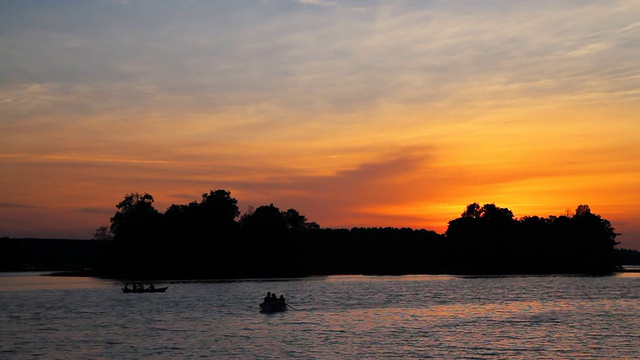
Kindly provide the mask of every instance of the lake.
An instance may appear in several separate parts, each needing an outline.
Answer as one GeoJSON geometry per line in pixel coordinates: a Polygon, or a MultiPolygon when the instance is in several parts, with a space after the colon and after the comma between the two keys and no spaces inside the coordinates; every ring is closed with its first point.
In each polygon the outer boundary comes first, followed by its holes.
{"type": "Polygon", "coordinates": [[[83,277],[54,277],[33,273],[0,273],[0,359],[190,359],[194,358],[241,359],[369,359],[381,358],[424,359],[471,359],[594,358],[619,359],[640,358],[640,273],[628,273],[604,277],[568,276],[530,276],[482,277],[445,276],[335,276],[292,279],[221,281],[156,282],[156,286],[170,286],[166,293],[126,294],[119,290],[123,284],[117,281],[83,277]],[[295,310],[271,314],[259,313],[258,305],[268,291],[284,295],[295,310]]]}

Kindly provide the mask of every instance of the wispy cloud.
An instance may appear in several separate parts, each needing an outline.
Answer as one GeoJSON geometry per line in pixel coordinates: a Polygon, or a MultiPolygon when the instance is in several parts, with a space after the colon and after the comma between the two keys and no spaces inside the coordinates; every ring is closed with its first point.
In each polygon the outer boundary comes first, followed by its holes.
{"type": "Polygon", "coordinates": [[[6,203],[2,202],[4,203],[0,203],[0,207],[4,208],[13,209],[24,209],[33,208],[36,206],[22,204],[16,203],[6,203]]]}
{"type": "Polygon", "coordinates": [[[334,6],[338,4],[338,2],[337,1],[317,0],[298,0],[300,3],[305,4],[311,5],[328,6],[334,6]]]}

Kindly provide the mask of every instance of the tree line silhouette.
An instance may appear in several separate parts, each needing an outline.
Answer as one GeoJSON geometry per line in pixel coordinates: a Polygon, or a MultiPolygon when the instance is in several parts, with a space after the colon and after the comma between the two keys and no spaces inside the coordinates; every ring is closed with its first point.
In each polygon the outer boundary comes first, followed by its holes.
{"type": "Polygon", "coordinates": [[[163,214],[155,209],[153,196],[149,194],[130,193],[116,206],[117,211],[111,219],[111,226],[97,229],[94,239],[100,240],[99,255],[95,268],[100,275],[116,277],[193,278],[294,277],[312,275],[341,274],[526,274],[571,273],[605,274],[616,270],[619,265],[615,247],[617,235],[610,222],[592,213],[587,205],[580,205],[573,215],[542,217],[530,216],[517,219],[509,209],[490,204],[469,204],[459,218],[450,221],[445,234],[439,234],[431,230],[392,227],[339,229],[322,228],[293,209],[282,211],[272,204],[252,209],[241,215],[237,203],[229,191],[218,189],[203,194],[201,200],[184,205],[171,205],[163,214]]]}

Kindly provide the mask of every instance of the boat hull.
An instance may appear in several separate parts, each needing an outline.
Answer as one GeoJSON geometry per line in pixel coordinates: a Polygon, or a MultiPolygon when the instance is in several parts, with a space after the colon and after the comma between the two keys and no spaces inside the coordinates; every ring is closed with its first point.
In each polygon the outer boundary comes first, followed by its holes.
{"type": "Polygon", "coordinates": [[[260,312],[267,313],[282,312],[287,311],[287,305],[285,304],[276,304],[262,303],[258,306],[260,307],[260,312]]]}
{"type": "Polygon", "coordinates": [[[168,289],[168,285],[167,287],[156,288],[152,289],[147,288],[143,289],[136,289],[136,290],[128,288],[122,288],[123,293],[149,293],[164,292],[168,289]]]}

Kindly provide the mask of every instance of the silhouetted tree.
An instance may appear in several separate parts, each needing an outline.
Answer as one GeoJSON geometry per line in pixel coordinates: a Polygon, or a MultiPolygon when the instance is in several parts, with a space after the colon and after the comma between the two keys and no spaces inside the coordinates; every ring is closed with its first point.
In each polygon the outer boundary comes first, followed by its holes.
{"type": "Polygon", "coordinates": [[[265,237],[278,235],[282,235],[287,229],[287,224],[283,215],[278,208],[271,204],[267,206],[260,206],[251,212],[251,210],[243,215],[240,220],[240,224],[243,229],[254,234],[260,233],[265,237]]]}
{"type": "Polygon", "coordinates": [[[103,241],[108,241],[113,239],[113,235],[110,230],[109,227],[105,226],[101,226],[95,230],[92,240],[103,241]]]}
{"type": "Polygon", "coordinates": [[[571,228],[572,232],[570,238],[573,248],[573,259],[577,266],[586,269],[590,272],[609,272],[614,269],[617,264],[618,259],[614,248],[618,243],[616,239],[617,234],[609,221],[600,217],[599,215],[592,214],[588,205],[580,205],[576,210],[575,214],[571,220],[571,228]]]}
{"type": "Polygon", "coordinates": [[[171,233],[175,236],[186,238],[188,242],[196,243],[209,242],[228,236],[231,232],[235,230],[236,225],[235,218],[239,215],[239,211],[236,199],[230,196],[230,192],[225,190],[212,190],[208,193],[202,194],[202,199],[200,203],[194,201],[186,205],[172,205],[166,210],[165,215],[171,233]]]}
{"type": "Polygon", "coordinates": [[[230,192],[225,190],[219,189],[202,195],[202,199],[200,206],[205,217],[215,226],[228,228],[233,226],[235,224],[235,220],[240,214],[236,199],[230,196],[230,192]]]}
{"type": "Polygon", "coordinates": [[[470,204],[459,218],[451,221],[445,235],[450,242],[451,256],[454,271],[474,273],[604,273],[614,270],[616,265],[616,257],[614,248],[616,233],[609,222],[592,213],[588,205],[579,205],[573,216],[552,216],[548,218],[530,217],[515,220],[512,211],[489,204],[480,207],[476,204],[470,204]]]}
{"type": "Polygon", "coordinates": [[[142,240],[147,238],[159,227],[162,216],[153,206],[154,199],[150,194],[146,193],[142,195],[138,193],[129,193],[116,207],[118,210],[111,219],[111,224],[110,228],[115,240],[122,240],[126,238],[142,240]]]}
{"type": "Polygon", "coordinates": [[[579,205],[576,210],[574,216],[587,216],[591,214],[591,210],[589,206],[587,205],[579,205]]]}
{"type": "Polygon", "coordinates": [[[314,222],[307,222],[307,218],[294,209],[288,209],[287,211],[282,213],[282,216],[286,226],[287,230],[294,232],[302,232],[311,230],[315,230],[319,229],[319,225],[314,222]]]}
{"type": "Polygon", "coordinates": [[[481,213],[481,208],[479,204],[478,203],[475,203],[468,205],[464,212],[461,215],[461,217],[466,218],[476,218],[480,217],[481,213]]]}
{"type": "Polygon", "coordinates": [[[618,263],[624,265],[640,265],[640,251],[631,249],[617,249],[618,257],[618,263]]]}
{"type": "Polygon", "coordinates": [[[317,231],[319,227],[316,223],[309,223],[306,218],[293,208],[286,211],[280,211],[275,205],[271,204],[266,206],[261,206],[255,209],[251,209],[241,216],[239,221],[242,237],[242,242],[245,246],[250,273],[277,276],[297,276],[308,272],[309,265],[307,261],[309,245],[311,231],[317,231]]]}
{"type": "Polygon", "coordinates": [[[172,204],[164,213],[166,219],[171,228],[184,234],[196,234],[197,232],[199,213],[199,204],[195,201],[185,205],[180,205],[172,204]]]}
{"type": "Polygon", "coordinates": [[[508,258],[505,254],[512,246],[515,221],[512,213],[509,209],[498,207],[494,204],[486,204],[481,207],[475,203],[467,206],[460,218],[450,221],[445,233],[450,245],[451,264],[456,271],[484,273],[498,272],[500,268],[506,267],[508,258]]]}
{"type": "Polygon", "coordinates": [[[486,221],[498,225],[506,225],[513,222],[514,218],[513,213],[509,209],[497,207],[495,204],[485,204],[480,210],[480,217],[486,221]]]}
{"type": "Polygon", "coordinates": [[[232,197],[229,191],[218,189],[203,193],[200,202],[194,201],[186,205],[172,205],[165,211],[165,216],[173,250],[172,255],[173,266],[179,268],[179,272],[183,273],[187,276],[192,273],[215,275],[226,271],[230,264],[236,261],[234,257],[239,246],[236,242],[238,226],[235,220],[239,213],[236,199],[232,197]]]}
{"type": "Polygon", "coordinates": [[[118,210],[111,219],[111,225],[110,229],[113,235],[113,246],[112,261],[120,263],[120,270],[130,274],[142,275],[144,273],[152,273],[165,264],[168,249],[164,229],[163,215],[158,212],[153,206],[154,198],[149,194],[130,193],[116,206],[118,210]]]}
{"type": "Polygon", "coordinates": [[[206,235],[198,201],[194,201],[184,205],[171,204],[164,214],[166,220],[167,228],[172,255],[171,265],[174,273],[186,273],[191,272],[194,265],[201,266],[202,263],[201,258],[207,255],[203,249],[203,243],[210,239],[205,239],[206,235]]]}

